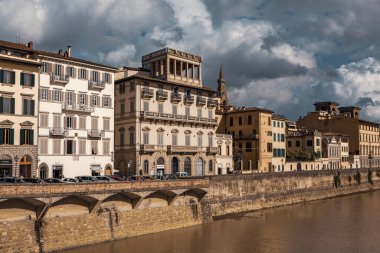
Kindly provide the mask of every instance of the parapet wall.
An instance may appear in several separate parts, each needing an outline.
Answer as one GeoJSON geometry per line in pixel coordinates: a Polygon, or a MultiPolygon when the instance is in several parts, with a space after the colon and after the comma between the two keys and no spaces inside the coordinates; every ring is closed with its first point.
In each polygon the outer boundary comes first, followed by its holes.
{"type": "Polygon", "coordinates": [[[4,198],[0,205],[0,252],[48,252],[124,238],[201,224],[212,221],[212,217],[222,216],[232,213],[291,204],[371,190],[380,188],[380,177],[373,171],[371,183],[368,182],[368,170],[360,170],[360,181],[356,175],[356,170],[343,170],[338,177],[336,171],[322,171],[245,175],[220,176],[196,180],[182,180],[175,182],[144,182],[133,184],[90,184],[29,186],[29,192],[26,185],[0,186],[0,198],[4,198]]]}

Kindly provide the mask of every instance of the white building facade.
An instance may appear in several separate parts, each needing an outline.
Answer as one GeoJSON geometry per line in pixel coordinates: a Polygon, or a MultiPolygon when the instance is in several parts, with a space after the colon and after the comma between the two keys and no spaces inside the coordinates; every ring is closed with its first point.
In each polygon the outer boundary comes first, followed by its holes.
{"type": "Polygon", "coordinates": [[[71,47],[63,55],[61,51],[57,54],[48,52],[38,51],[42,67],[40,76],[39,107],[38,153],[39,157],[38,168],[40,177],[52,177],[57,178],[84,175],[109,175],[113,173],[114,132],[114,107],[113,103],[114,91],[113,82],[116,69],[106,66],[71,57],[71,47]]]}

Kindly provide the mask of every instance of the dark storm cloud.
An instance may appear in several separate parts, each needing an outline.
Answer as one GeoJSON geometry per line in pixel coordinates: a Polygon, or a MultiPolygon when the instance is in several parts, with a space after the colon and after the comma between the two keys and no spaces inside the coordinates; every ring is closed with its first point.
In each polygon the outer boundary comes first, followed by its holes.
{"type": "Polygon", "coordinates": [[[359,1],[355,0],[289,0],[285,1],[265,0],[218,1],[208,0],[141,0],[137,1],[99,0],[67,0],[59,1],[37,0],[30,1],[0,0],[0,4],[7,8],[0,8],[0,23],[7,24],[0,27],[0,39],[15,41],[16,36],[21,36],[21,41],[26,42],[32,40],[38,48],[54,51],[65,49],[67,45],[71,45],[75,56],[115,66],[127,65],[139,67],[142,55],[166,46],[173,47],[203,56],[203,77],[205,84],[215,88],[220,65],[223,65],[232,101],[240,106],[258,105],[267,107],[294,119],[312,109],[312,103],[317,100],[334,100],[345,105],[358,103],[365,106],[363,115],[380,118],[380,111],[377,103],[380,99],[376,86],[380,80],[380,63],[375,59],[380,58],[378,25],[380,21],[380,0],[359,1]]]}

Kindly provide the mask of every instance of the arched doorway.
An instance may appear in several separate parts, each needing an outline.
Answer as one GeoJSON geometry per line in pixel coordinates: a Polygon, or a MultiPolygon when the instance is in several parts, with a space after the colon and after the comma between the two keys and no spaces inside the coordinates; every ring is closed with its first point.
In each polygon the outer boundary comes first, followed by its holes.
{"type": "Polygon", "coordinates": [[[184,171],[188,173],[189,177],[191,174],[191,161],[189,157],[186,157],[184,160],[184,171]]]}
{"type": "Polygon", "coordinates": [[[303,169],[301,167],[301,163],[297,163],[297,171],[301,171],[303,169]]]}
{"type": "Polygon", "coordinates": [[[105,169],[105,175],[108,176],[112,175],[112,169],[110,165],[107,165],[105,169]]]}
{"type": "Polygon", "coordinates": [[[31,168],[32,162],[30,157],[29,156],[25,156],[21,158],[20,163],[20,174],[19,172],[20,177],[29,178],[31,178],[32,174],[31,168]]]}
{"type": "Polygon", "coordinates": [[[203,162],[202,158],[199,157],[196,162],[196,175],[199,176],[203,176],[204,172],[203,174],[203,162]]]}
{"type": "Polygon", "coordinates": [[[42,178],[48,178],[48,169],[46,165],[42,165],[41,167],[40,165],[39,173],[39,177],[42,178]]]}
{"type": "Polygon", "coordinates": [[[145,174],[149,174],[149,161],[147,160],[145,160],[143,164],[143,173],[145,174]]]}
{"type": "Polygon", "coordinates": [[[157,175],[164,175],[165,166],[164,163],[165,163],[163,158],[161,157],[157,159],[156,172],[157,175]]]}
{"type": "Polygon", "coordinates": [[[7,155],[4,155],[0,157],[0,178],[3,177],[11,177],[12,175],[12,159],[11,157],[7,155]]]}
{"type": "Polygon", "coordinates": [[[172,162],[172,174],[174,174],[178,172],[179,172],[178,159],[175,157],[173,157],[172,162]]]}

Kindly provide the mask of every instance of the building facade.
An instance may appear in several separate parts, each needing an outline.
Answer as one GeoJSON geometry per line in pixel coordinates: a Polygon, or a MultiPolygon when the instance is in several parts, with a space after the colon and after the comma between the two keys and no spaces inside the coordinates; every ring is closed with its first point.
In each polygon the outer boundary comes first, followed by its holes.
{"type": "Polygon", "coordinates": [[[201,72],[202,59],[198,56],[169,48],[165,48],[142,57],[142,68],[136,69],[124,68],[120,71],[129,71],[130,73],[117,74],[121,79],[115,81],[115,163],[121,174],[127,176],[136,174],[147,175],[154,175],[171,174],[185,170],[190,176],[201,175],[211,175],[218,174],[216,156],[218,150],[215,132],[217,125],[215,114],[216,100],[214,99],[216,91],[203,86],[201,72]]]}
{"type": "Polygon", "coordinates": [[[215,170],[215,174],[220,175],[230,174],[233,173],[233,169],[232,150],[232,144],[233,142],[232,135],[224,134],[216,134],[217,151],[216,158],[216,162],[217,170],[215,170]]]}
{"type": "Polygon", "coordinates": [[[272,125],[273,147],[272,170],[274,172],[278,172],[285,171],[286,157],[286,123],[287,119],[284,117],[276,115],[272,115],[272,125]]]}
{"type": "Polygon", "coordinates": [[[29,47],[21,44],[16,46],[12,43],[0,41],[0,177],[21,176],[25,178],[29,178],[37,176],[37,164],[38,160],[37,151],[38,104],[39,69],[40,65],[33,52],[29,47]]]}
{"type": "Polygon", "coordinates": [[[69,46],[67,51],[55,53],[40,51],[36,51],[42,66],[40,77],[39,102],[39,129],[38,133],[39,147],[38,153],[39,157],[39,177],[43,178],[48,177],[58,178],[63,177],[72,177],[82,175],[109,175],[113,173],[114,121],[114,108],[113,104],[114,90],[113,86],[115,69],[110,67],[78,59],[71,56],[71,50],[69,46]]]}

